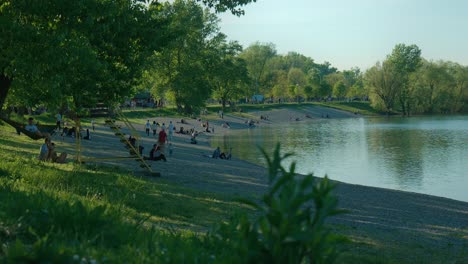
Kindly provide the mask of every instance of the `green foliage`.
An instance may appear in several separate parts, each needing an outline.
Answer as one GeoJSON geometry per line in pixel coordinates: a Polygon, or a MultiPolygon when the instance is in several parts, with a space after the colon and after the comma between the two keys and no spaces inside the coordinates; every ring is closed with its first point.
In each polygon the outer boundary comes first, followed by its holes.
{"type": "Polygon", "coordinates": [[[198,0],[210,7],[214,7],[217,12],[224,12],[229,10],[232,14],[237,15],[239,16],[244,14],[244,11],[240,8],[243,6],[253,2],[256,2],[256,0],[198,0]]]}
{"type": "Polygon", "coordinates": [[[337,200],[331,193],[334,187],[327,177],[316,183],[312,175],[308,175],[299,179],[295,172],[295,163],[292,163],[288,171],[281,165],[282,161],[292,155],[290,154],[280,155],[280,145],[278,144],[271,158],[263,151],[267,163],[269,179],[269,189],[259,203],[248,200],[242,201],[257,210],[258,214],[252,222],[245,214],[240,216],[232,222],[221,225],[217,234],[219,240],[232,248],[233,262],[252,263],[333,263],[338,254],[337,245],[346,240],[342,237],[331,233],[329,228],[325,224],[325,218],[345,212],[337,208],[337,200]]]}
{"type": "Polygon", "coordinates": [[[333,89],[332,93],[333,97],[337,98],[341,98],[345,96],[346,92],[346,88],[345,84],[341,81],[337,81],[333,87],[333,89]]]}
{"type": "Polygon", "coordinates": [[[263,87],[263,78],[265,74],[267,68],[267,64],[276,54],[276,50],[275,46],[271,43],[264,43],[256,42],[244,50],[239,56],[246,61],[248,73],[252,82],[251,86],[249,90],[245,95],[249,96],[260,93],[260,89],[266,87],[263,87]]]}
{"type": "Polygon", "coordinates": [[[398,111],[403,115],[409,115],[412,113],[453,113],[466,111],[465,107],[468,101],[467,90],[468,71],[466,66],[450,62],[439,61],[437,62],[427,61],[421,58],[421,50],[415,45],[397,44],[392,52],[382,64],[378,63],[367,71],[365,75],[365,84],[370,93],[370,96],[373,106],[380,110],[389,111],[398,111]]]}
{"type": "Polygon", "coordinates": [[[169,98],[177,107],[180,112],[191,113],[198,108],[202,107],[211,94],[212,89],[210,81],[210,70],[221,57],[216,54],[217,49],[225,43],[225,35],[219,32],[218,18],[206,8],[205,10],[194,1],[177,0],[173,4],[166,2],[158,16],[163,20],[169,21],[168,29],[173,35],[167,46],[154,54],[150,59],[151,63],[146,73],[145,86],[151,89],[152,94],[156,97],[169,98]]]}
{"type": "Polygon", "coordinates": [[[242,93],[242,89],[249,83],[248,74],[245,61],[237,55],[243,48],[236,42],[231,42],[226,44],[222,44],[216,49],[215,56],[218,57],[214,59],[212,65],[210,65],[210,82],[213,88],[213,97],[221,101],[223,111],[228,100],[234,99],[238,99],[242,93]]]}
{"type": "Polygon", "coordinates": [[[319,105],[321,106],[334,108],[354,113],[358,113],[358,114],[371,116],[374,115],[380,115],[385,114],[384,112],[380,111],[372,106],[368,101],[340,102],[335,102],[331,101],[333,102],[314,102],[315,105],[319,105]]]}
{"type": "Polygon", "coordinates": [[[393,108],[399,92],[400,81],[394,68],[389,65],[390,64],[383,62],[385,63],[376,63],[376,65],[367,70],[365,74],[365,82],[370,92],[372,102],[374,107],[376,107],[380,110],[386,111],[387,113],[391,112],[393,108]]]}
{"type": "Polygon", "coordinates": [[[1,50],[0,75],[10,80],[10,84],[0,83],[2,87],[7,93],[0,95],[0,104],[10,89],[9,99],[12,103],[30,106],[41,104],[53,107],[67,107],[79,112],[83,107],[93,106],[98,101],[103,101],[110,105],[120,101],[131,93],[134,81],[138,76],[147,53],[155,49],[164,34],[157,34],[164,28],[151,14],[157,10],[134,1],[94,1],[88,0],[67,2],[55,0],[51,1],[4,1],[0,10],[5,23],[1,23],[0,29],[2,33],[1,50]],[[101,11],[106,9],[105,16],[101,11]]]}

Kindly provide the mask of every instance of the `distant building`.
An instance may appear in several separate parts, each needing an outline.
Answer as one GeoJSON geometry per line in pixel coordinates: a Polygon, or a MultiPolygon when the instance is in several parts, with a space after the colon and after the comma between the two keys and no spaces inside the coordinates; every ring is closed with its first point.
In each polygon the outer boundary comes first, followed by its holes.
{"type": "Polygon", "coordinates": [[[128,107],[155,107],[155,101],[153,97],[150,92],[142,92],[135,94],[133,97],[125,101],[125,106],[128,107]]]}

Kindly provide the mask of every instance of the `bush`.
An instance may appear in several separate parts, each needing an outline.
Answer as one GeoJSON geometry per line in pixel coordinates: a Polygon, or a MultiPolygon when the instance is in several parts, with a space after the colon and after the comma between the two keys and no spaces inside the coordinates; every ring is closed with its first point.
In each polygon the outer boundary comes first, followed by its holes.
{"type": "Polygon", "coordinates": [[[214,235],[216,243],[223,243],[232,249],[229,262],[248,263],[332,263],[338,255],[337,245],[347,239],[331,233],[329,228],[325,224],[325,218],[345,212],[337,208],[337,200],[331,193],[334,186],[326,177],[322,180],[316,182],[312,174],[298,177],[295,172],[295,163],[292,163],[288,171],[281,165],[282,161],[292,154],[280,155],[280,145],[278,144],[271,158],[262,150],[268,165],[269,177],[269,189],[260,202],[245,200],[243,202],[257,209],[259,213],[252,222],[246,214],[242,214],[229,223],[222,224],[214,235]]]}

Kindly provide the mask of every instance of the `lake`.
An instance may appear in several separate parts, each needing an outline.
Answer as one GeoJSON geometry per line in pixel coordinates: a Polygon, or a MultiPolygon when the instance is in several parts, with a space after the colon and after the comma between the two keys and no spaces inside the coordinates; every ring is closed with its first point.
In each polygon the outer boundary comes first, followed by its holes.
{"type": "Polygon", "coordinates": [[[264,165],[263,158],[256,146],[257,145],[271,153],[277,142],[281,142],[283,151],[296,153],[293,159],[297,162],[297,172],[304,174],[313,172],[317,176],[323,177],[326,173],[329,178],[348,183],[429,194],[468,202],[468,116],[435,117],[387,118],[358,118],[317,120],[306,123],[291,123],[280,126],[274,125],[239,131],[230,131],[226,134],[213,137],[211,144],[226,150],[232,145],[234,156],[245,160],[264,165]]]}

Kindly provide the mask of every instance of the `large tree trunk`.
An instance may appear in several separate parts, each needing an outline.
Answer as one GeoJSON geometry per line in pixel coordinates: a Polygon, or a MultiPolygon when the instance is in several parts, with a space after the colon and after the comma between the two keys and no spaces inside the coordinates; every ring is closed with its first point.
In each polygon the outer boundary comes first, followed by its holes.
{"type": "Polygon", "coordinates": [[[9,90],[11,86],[12,80],[8,77],[4,75],[3,70],[2,73],[0,75],[0,114],[2,111],[2,109],[6,99],[9,90]]]}

